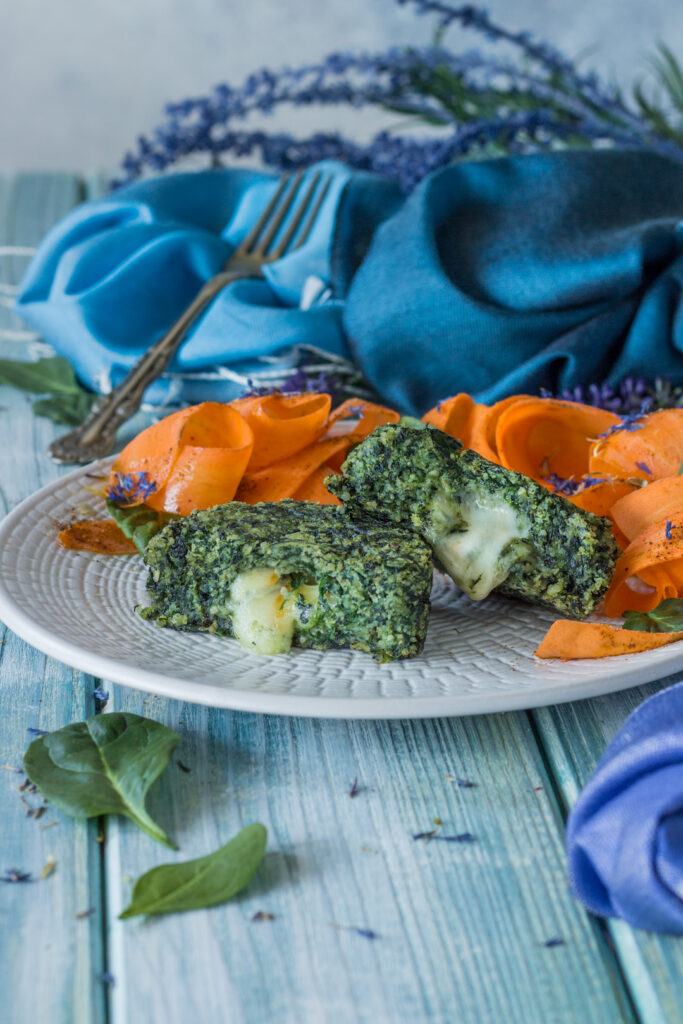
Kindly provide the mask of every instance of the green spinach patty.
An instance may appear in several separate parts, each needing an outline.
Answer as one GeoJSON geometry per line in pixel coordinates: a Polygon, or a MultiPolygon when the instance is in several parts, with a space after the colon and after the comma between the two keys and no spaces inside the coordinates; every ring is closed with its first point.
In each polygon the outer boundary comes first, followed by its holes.
{"type": "Polygon", "coordinates": [[[583,619],[593,610],[610,583],[618,550],[608,520],[581,510],[525,476],[490,462],[438,429],[413,420],[379,427],[348,455],[340,475],[327,478],[328,489],[339,497],[351,514],[372,515],[415,531],[432,547],[437,561],[469,596],[478,601],[493,590],[548,607],[564,615],[583,619]]]}
{"type": "Polygon", "coordinates": [[[169,523],[149,541],[144,555],[149,571],[147,584],[152,606],[138,611],[161,625],[183,630],[202,630],[234,637],[255,653],[274,654],[288,651],[291,645],[319,649],[347,647],[365,651],[384,661],[414,656],[422,650],[428,622],[433,565],[430,548],[414,533],[361,514],[351,517],[340,507],[290,501],[252,505],[233,502],[169,523]]]}

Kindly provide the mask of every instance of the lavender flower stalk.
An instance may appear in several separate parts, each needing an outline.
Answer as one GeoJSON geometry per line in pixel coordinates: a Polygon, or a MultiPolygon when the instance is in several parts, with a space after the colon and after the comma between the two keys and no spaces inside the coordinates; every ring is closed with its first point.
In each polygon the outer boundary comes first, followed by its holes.
{"type": "Polygon", "coordinates": [[[646,148],[683,162],[683,130],[678,109],[678,64],[662,45],[655,72],[670,101],[671,112],[647,96],[643,86],[636,86],[631,102],[595,73],[580,73],[573,62],[558,50],[523,31],[515,32],[495,23],[485,11],[471,5],[454,6],[439,0],[396,0],[436,19],[434,44],[418,48],[392,48],[376,54],[331,53],[318,62],[274,72],[264,68],[251,74],[239,87],[219,83],[208,96],[187,99],[166,106],[166,120],[149,136],[140,136],[136,149],[124,156],[122,184],[146,171],[164,171],[191,155],[204,154],[215,164],[227,157],[254,156],[275,170],[287,170],[330,158],[396,178],[407,192],[431,171],[461,158],[540,150],[561,146],[606,144],[646,148]],[[304,139],[244,126],[254,116],[265,115],[282,106],[375,106],[405,115],[414,123],[440,128],[438,136],[380,131],[365,145],[334,132],[317,132],[304,139]],[[514,58],[474,51],[456,54],[441,44],[445,30],[455,23],[480,35],[484,40],[512,51],[514,58]]]}

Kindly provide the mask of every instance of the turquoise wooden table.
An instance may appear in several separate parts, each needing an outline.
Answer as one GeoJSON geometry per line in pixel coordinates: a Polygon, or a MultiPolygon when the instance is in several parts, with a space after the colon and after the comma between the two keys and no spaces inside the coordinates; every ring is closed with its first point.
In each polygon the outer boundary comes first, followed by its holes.
{"type": "MultiPolygon", "coordinates": [[[[565,879],[563,819],[609,739],[641,700],[673,679],[608,697],[533,711],[464,719],[394,722],[343,722],[264,717],[172,702],[93,679],[41,655],[5,629],[0,648],[0,868],[30,872],[35,881],[0,885],[2,1024],[178,1024],[226,1022],[458,1022],[462,1024],[557,1022],[671,1024],[683,1019],[683,943],[593,918],[571,899],[565,879]],[[117,920],[136,876],[174,857],[124,819],[74,821],[49,807],[37,816],[38,797],[20,788],[23,776],[14,773],[35,728],[51,730],[97,713],[96,686],[110,693],[106,708],[145,714],[176,729],[183,737],[175,758],[150,794],[149,810],[180,844],[179,860],[210,853],[250,821],[263,821],[270,833],[265,862],[249,888],[231,903],[209,910],[149,919],[117,920]],[[475,842],[459,844],[413,840],[438,818],[450,829],[474,834],[475,842]]],[[[68,174],[0,176],[0,356],[29,359],[35,341],[9,310],[12,291],[26,263],[26,254],[55,220],[99,186],[68,174]]],[[[0,391],[0,499],[2,514],[61,472],[44,453],[59,428],[33,416],[27,396],[3,387],[0,391]]]]}

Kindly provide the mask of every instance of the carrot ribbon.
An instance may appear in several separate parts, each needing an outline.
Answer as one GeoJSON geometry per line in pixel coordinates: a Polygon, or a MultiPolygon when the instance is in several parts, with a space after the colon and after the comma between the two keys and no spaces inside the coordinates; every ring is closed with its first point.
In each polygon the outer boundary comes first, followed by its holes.
{"type": "Polygon", "coordinates": [[[254,445],[247,469],[252,472],[287,458],[306,448],[322,434],[326,428],[331,405],[330,395],[309,393],[288,395],[274,393],[264,396],[245,397],[229,403],[247,422],[254,436],[254,445]]]}
{"type": "Polygon", "coordinates": [[[233,498],[251,456],[254,444],[253,432],[247,422],[236,409],[222,403],[206,402],[174,413],[143,431],[120,453],[112,468],[112,482],[116,474],[133,475],[145,473],[155,485],[154,491],[145,498],[145,503],[156,510],[187,514],[194,509],[204,509],[229,501],[233,498]]]}
{"type": "Polygon", "coordinates": [[[582,622],[571,620],[557,620],[551,627],[535,652],[535,656],[542,659],[555,658],[566,660],[589,658],[600,658],[624,654],[630,654],[657,648],[679,640],[683,638],[683,632],[659,633],[620,629],[604,623],[582,622]]]}

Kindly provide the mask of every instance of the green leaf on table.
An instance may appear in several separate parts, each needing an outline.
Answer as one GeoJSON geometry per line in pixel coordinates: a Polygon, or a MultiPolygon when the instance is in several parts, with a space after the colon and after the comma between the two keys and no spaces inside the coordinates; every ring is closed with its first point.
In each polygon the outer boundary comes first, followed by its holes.
{"type": "Polygon", "coordinates": [[[122,506],[107,500],[106,506],[109,513],[127,538],[133,541],[142,556],[150,539],[172,520],[183,518],[177,514],[157,511],[144,504],[129,506],[122,506]]]}
{"type": "Polygon", "coordinates": [[[630,630],[637,630],[649,632],[673,632],[683,630],[683,599],[669,598],[662,601],[653,609],[648,612],[643,612],[628,610],[624,612],[624,628],[630,630]]]}
{"type": "Polygon", "coordinates": [[[0,359],[0,384],[6,384],[16,388],[37,394],[77,394],[83,391],[77,379],[71,363],[63,357],[55,356],[31,362],[0,359]]]}
{"type": "Polygon", "coordinates": [[[173,849],[177,848],[145,810],[146,792],[166,766],[180,739],[178,734],[155,721],[130,713],[113,713],[93,717],[52,732],[33,741],[24,755],[24,769],[30,780],[51,803],[73,817],[85,818],[115,813],[127,816],[155,840],[173,849]]]}
{"type": "Polygon", "coordinates": [[[37,415],[46,417],[57,423],[75,426],[80,425],[88,415],[97,396],[83,388],[78,381],[71,363],[63,357],[55,356],[33,362],[10,360],[0,360],[0,384],[5,384],[32,393],[50,396],[33,403],[33,410],[37,415]]]}
{"type": "Polygon", "coordinates": [[[36,415],[46,417],[56,423],[78,426],[86,419],[97,397],[94,393],[79,390],[79,392],[71,394],[55,394],[47,398],[40,399],[34,402],[32,407],[36,415]]]}
{"type": "Polygon", "coordinates": [[[135,883],[130,904],[119,916],[123,919],[142,914],[150,915],[199,909],[225,902],[243,889],[250,881],[264,856],[267,839],[267,829],[257,822],[246,827],[225,845],[209,855],[182,863],[161,865],[142,875],[135,883]]]}

